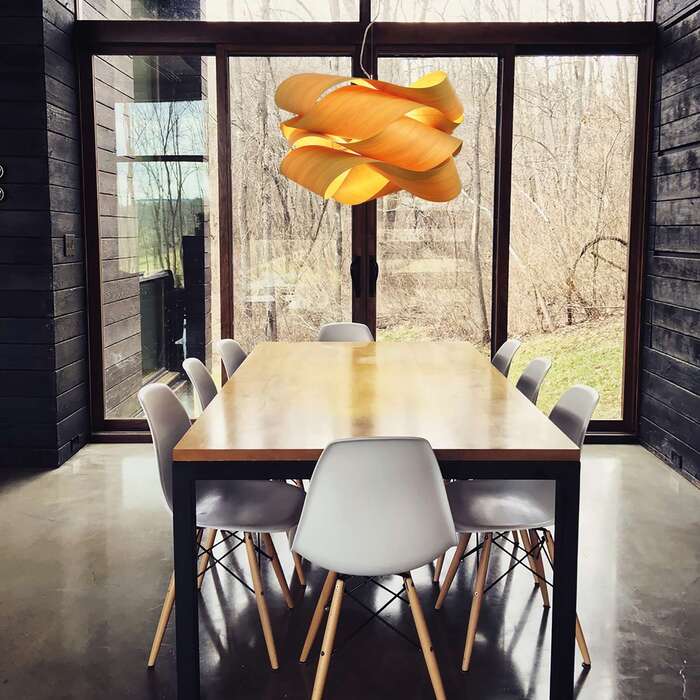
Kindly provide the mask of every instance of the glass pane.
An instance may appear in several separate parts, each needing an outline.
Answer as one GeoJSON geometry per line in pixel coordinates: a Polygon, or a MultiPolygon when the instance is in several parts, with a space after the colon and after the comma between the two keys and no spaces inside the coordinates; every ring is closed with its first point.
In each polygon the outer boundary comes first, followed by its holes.
{"type": "Polygon", "coordinates": [[[226,3],[219,0],[207,0],[206,7],[206,19],[211,20],[307,22],[312,21],[359,21],[359,0],[247,0],[243,2],[236,0],[230,0],[226,3]]]}
{"type": "Polygon", "coordinates": [[[601,419],[621,418],[626,286],[636,69],[636,57],[592,56],[587,57],[520,57],[516,64],[512,184],[509,313],[509,335],[522,337],[524,343],[510,374],[515,381],[527,361],[542,354],[554,362],[540,395],[539,408],[548,412],[564,390],[576,383],[589,384],[601,393],[601,401],[594,417],[601,419]]]}
{"type": "Polygon", "coordinates": [[[325,200],[290,181],[279,173],[279,165],[289,147],[280,130],[280,122],[292,115],[280,112],[274,101],[275,88],[284,79],[298,72],[317,72],[350,75],[352,61],[344,57],[234,57],[230,59],[233,205],[234,324],[235,337],[248,352],[258,341],[271,340],[303,341],[315,339],[320,325],[332,321],[351,320],[352,305],[349,269],[351,258],[351,208],[330,200],[325,200]]]}
{"type": "Polygon", "coordinates": [[[118,0],[117,2],[100,0],[82,0],[82,19],[152,19],[230,21],[279,21],[294,22],[317,21],[359,21],[359,0],[118,0]]]}
{"type": "Polygon", "coordinates": [[[433,203],[418,199],[404,192],[382,198],[377,205],[377,255],[379,266],[377,290],[377,338],[381,340],[468,340],[487,352],[490,338],[494,143],[497,60],[493,58],[462,57],[458,58],[387,58],[379,60],[379,77],[390,82],[408,85],[426,73],[439,69],[446,71],[465,107],[464,123],[454,133],[465,142],[456,160],[462,183],[462,193],[450,203],[433,203]]]}
{"type": "Polygon", "coordinates": [[[145,383],[160,382],[170,385],[192,411],[192,395],[181,368],[184,357],[198,357],[218,374],[220,362],[212,359],[212,344],[219,336],[218,273],[211,273],[218,265],[218,218],[216,210],[216,163],[215,67],[213,59],[196,56],[135,57],[110,56],[94,58],[101,257],[105,418],[129,418],[141,416],[136,394],[145,383]]]}
{"type": "Polygon", "coordinates": [[[432,0],[381,0],[374,0],[374,6],[379,6],[379,20],[400,22],[425,21],[446,22],[450,21],[473,22],[550,22],[573,21],[641,21],[646,19],[646,10],[647,0],[580,0],[576,3],[569,0],[469,0],[443,0],[439,2],[432,0]]]}

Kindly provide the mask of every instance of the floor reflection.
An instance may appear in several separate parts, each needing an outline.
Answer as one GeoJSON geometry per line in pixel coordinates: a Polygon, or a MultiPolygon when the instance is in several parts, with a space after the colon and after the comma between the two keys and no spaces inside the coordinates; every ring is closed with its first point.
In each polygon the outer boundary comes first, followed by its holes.
{"type": "MultiPolygon", "coordinates": [[[[2,697],[36,699],[130,698],[154,700],[175,697],[173,626],[168,630],[156,670],[147,673],[145,663],[171,567],[171,522],[164,507],[149,445],[93,445],[56,472],[3,471],[0,475],[0,525],[11,535],[0,542],[2,621],[0,628],[2,697]]],[[[577,700],[700,698],[700,667],[695,654],[700,638],[700,546],[700,492],[638,447],[587,446],[583,465],[579,611],[594,660],[589,672],[577,665],[574,682],[577,700]]],[[[529,570],[519,567],[505,576],[485,596],[470,672],[460,671],[475,564],[473,555],[460,569],[442,610],[432,610],[437,592],[430,567],[413,572],[450,698],[541,700],[548,698],[551,614],[545,610],[529,570]]],[[[253,596],[223,569],[207,572],[200,605],[201,670],[203,698],[300,699],[310,697],[321,634],[306,665],[297,660],[325,573],[308,566],[308,585],[303,589],[294,578],[291,588],[297,607],[287,610],[270,566],[264,566],[264,579],[281,666],[278,672],[271,672],[253,596]]],[[[333,659],[327,689],[328,699],[431,698],[432,694],[420,652],[376,619],[344,645],[343,641],[367,619],[368,613],[353,601],[345,599],[337,639],[341,648],[333,659]]],[[[395,599],[383,613],[387,621],[414,640],[413,621],[403,602],[395,599]]],[[[389,591],[367,584],[354,593],[365,604],[377,610],[392,597],[389,591]]],[[[513,563],[512,545],[501,551],[494,547],[489,582],[504,573],[513,563]]],[[[242,548],[226,561],[238,576],[250,578],[242,548]]],[[[293,564],[284,538],[275,538],[283,566],[291,579],[293,564]]],[[[400,578],[381,579],[389,589],[400,588],[400,578]]]]}

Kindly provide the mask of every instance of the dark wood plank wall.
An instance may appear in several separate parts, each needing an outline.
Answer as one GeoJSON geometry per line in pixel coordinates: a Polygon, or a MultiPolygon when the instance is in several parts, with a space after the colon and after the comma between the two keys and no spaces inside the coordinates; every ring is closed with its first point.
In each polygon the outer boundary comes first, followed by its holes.
{"type": "Polygon", "coordinates": [[[656,0],[656,20],[659,25],[655,102],[650,215],[647,257],[645,315],[640,406],[640,437],[643,442],[676,468],[700,479],[700,0],[656,0]]]}
{"type": "Polygon", "coordinates": [[[0,466],[54,467],[60,464],[84,443],[89,431],[85,294],[81,217],[77,83],[71,33],[75,19],[75,0],[31,0],[0,3],[0,161],[7,172],[0,183],[7,194],[0,206],[0,466]]]}

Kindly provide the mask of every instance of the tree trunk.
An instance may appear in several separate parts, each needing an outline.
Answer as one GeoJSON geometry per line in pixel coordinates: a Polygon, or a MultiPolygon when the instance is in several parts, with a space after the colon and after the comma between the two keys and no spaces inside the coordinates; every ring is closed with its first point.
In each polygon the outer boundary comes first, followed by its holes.
{"type": "Polygon", "coordinates": [[[479,142],[482,118],[482,105],[481,96],[479,93],[472,142],[472,192],[474,201],[470,235],[472,268],[474,277],[477,299],[477,305],[476,314],[482,343],[487,344],[490,340],[487,310],[484,289],[480,253],[480,232],[482,188],[481,183],[480,158],[480,146],[479,142]]]}

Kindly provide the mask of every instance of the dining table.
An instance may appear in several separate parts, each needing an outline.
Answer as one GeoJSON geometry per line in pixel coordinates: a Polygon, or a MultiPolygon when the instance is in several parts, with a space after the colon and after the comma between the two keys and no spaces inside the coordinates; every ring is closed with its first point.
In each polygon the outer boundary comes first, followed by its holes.
{"type": "Polygon", "coordinates": [[[549,700],[573,700],[580,479],[580,449],[493,367],[487,354],[466,342],[355,342],[264,342],[257,345],[173,450],[173,523],[176,606],[176,654],[178,699],[196,700],[200,697],[197,554],[194,542],[196,482],[215,479],[311,479],[318,458],[329,443],[340,438],[386,436],[421,436],[430,442],[445,479],[534,479],[555,481],[555,527],[558,553],[554,561],[549,700]]]}

